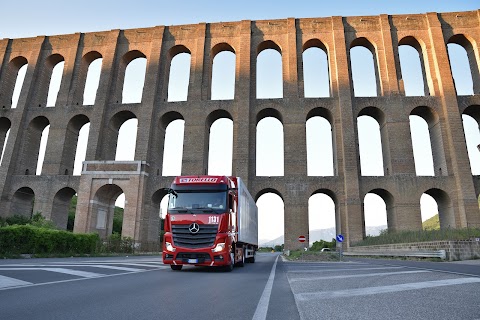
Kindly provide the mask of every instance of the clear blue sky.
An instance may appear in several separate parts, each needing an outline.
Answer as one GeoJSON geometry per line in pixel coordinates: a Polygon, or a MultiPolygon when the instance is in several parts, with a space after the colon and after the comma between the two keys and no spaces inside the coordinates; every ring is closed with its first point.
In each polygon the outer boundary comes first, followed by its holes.
{"type": "Polygon", "coordinates": [[[209,22],[249,20],[276,19],[291,17],[299,18],[306,17],[350,16],[360,15],[395,14],[476,10],[480,7],[480,0],[405,0],[401,1],[383,0],[326,1],[318,0],[313,1],[271,0],[249,0],[231,1],[221,0],[202,1],[194,0],[172,1],[148,1],[144,0],[128,1],[121,0],[113,1],[99,1],[85,0],[76,2],[55,0],[49,1],[41,1],[25,0],[20,3],[15,1],[6,1],[2,6],[2,17],[0,21],[0,38],[13,38],[34,37],[40,35],[50,35],[109,30],[114,29],[126,29],[164,25],[193,24],[201,22],[209,22]]]}

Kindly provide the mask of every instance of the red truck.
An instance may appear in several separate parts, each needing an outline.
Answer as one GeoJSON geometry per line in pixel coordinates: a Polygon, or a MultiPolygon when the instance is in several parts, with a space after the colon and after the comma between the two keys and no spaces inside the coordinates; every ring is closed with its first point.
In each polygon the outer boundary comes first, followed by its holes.
{"type": "Polygon", "coordinates": [[[239,177],[223,176],[207,176],[180,176],[176,177],[168,190],[169,198],[167,213],[164,223],[165,231],[163,245],[163,262],[170,265],[172,270],[181,270],[184,265],[207,266],[219,266],[230,272],[236,266],[243,267],[245,262],[255,262],[255,257],[258,246],[258,209],[252,197],[239,177]]]}

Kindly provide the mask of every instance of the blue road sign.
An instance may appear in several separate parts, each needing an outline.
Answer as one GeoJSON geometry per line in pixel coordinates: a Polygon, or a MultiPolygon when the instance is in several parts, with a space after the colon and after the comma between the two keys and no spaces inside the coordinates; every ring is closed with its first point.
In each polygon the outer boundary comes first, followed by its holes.
{"type": "Polygon", "coordinates": [[[343,243],[344,237],[344,236],[340,234],[336,236],[336,240],[341,243],[342,241],[343,243]]]}

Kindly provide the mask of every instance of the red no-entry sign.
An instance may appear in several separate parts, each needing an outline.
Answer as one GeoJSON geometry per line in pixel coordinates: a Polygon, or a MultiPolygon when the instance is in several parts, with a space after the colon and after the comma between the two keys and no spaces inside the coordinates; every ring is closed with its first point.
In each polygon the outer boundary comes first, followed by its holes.
{"type": "Polygon", "coordinates": [[[299,236],[298,239],[298,241],[303,243],[304,242],[306,241],[306,237],[302,235],[303,236],[299,236]]]}

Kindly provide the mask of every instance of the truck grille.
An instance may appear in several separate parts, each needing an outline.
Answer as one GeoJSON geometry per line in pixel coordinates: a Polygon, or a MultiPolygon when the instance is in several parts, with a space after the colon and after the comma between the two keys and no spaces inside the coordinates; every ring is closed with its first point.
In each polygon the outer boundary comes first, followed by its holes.
{"type": "Polygon", "coordinates": [[[181,225],[177,224],[172,226],[173,241],[175,245],[188,248],[198,248],[209,247],[213,246],[216,236],[218,228],[218,225],[201,224],[198,233],[192,234],[189,230],[189,225],[181,225]]]}

